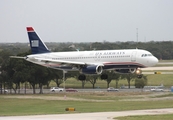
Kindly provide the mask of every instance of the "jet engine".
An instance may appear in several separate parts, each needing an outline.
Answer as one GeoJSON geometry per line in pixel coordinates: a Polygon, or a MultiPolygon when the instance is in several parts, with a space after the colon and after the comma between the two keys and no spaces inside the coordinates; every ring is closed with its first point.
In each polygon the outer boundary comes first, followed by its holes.
{"type": "Polygon", "coordinates": [[[130,74],[131,73],[135,73],[136,71],[136,69],[129,69],[130,74]]]}
{"type": "Polygon", "coordinates": [[[102,66],[96,65],[98,66],[88,66],[81,68],[80,72],[86,74],[101,74],[103,70],[102,66]]]}

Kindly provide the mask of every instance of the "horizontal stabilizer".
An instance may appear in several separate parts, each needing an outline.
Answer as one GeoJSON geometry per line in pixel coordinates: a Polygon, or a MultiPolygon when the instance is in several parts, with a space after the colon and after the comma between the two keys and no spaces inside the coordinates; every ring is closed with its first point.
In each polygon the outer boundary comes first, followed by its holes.
{"type": "Polygon", "coordinates": [[[10,58],[14,58],[21,59],[26,59],[26,57],[14,56],[10,56],[10,58]]]}

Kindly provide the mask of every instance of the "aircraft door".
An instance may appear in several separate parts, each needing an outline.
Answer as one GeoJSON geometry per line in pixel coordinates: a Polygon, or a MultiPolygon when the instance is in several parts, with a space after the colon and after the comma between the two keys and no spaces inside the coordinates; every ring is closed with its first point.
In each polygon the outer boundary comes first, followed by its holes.
{"type": "Polygon", "coordinates": [[[136,55],[137,51],[133,51],[131,55],[131,61],[134,62],[136,61],[136,55]]]}

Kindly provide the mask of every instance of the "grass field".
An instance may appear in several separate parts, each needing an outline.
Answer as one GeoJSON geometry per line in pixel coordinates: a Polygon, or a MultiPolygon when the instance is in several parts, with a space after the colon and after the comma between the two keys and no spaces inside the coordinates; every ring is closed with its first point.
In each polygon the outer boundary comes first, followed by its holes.
{"type": "Polygon", "coordinates": [[[170,93],[155,93],[137,92],[131,93],[125,92],[116,92],[112,93],[104,92],[97,93],[99,92],[92,92],[90,93],[57,93],[53,94],[35,95],[0,95],[0,116],[21,115],[27,115],[48,114],[58,114],[71,113],[64,110],[68,107],[73,107],[77,110],[73,113],[96,112],[116,111],[133,110],[147,109],[162,108],[172,108],[173,106],[173,95],[170,93]]]}
{"type": "Polygon", "coordinates": [[[159,63],[172,62],[173,62],[173,60],[159,60],[159,63]]]}

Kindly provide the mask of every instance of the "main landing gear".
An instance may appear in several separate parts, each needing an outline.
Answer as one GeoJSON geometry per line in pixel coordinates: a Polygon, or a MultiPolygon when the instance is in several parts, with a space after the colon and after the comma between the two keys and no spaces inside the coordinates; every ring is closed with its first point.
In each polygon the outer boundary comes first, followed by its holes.
{"type": "Polygon", "coordinates": [[[143,76],[144,75],[141,74],[137,75],[137,78],[141,79],[143,76]]]}

